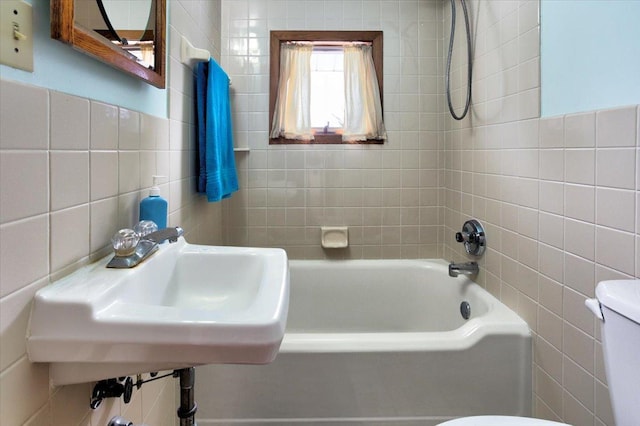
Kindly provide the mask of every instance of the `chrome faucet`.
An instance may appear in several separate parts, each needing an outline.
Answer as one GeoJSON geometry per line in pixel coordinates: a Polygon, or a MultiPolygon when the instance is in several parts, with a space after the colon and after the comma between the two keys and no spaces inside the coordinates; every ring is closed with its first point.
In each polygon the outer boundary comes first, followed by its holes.
{"type": "Polygon", "coordinates": [[[183,228],[179,227],[170,227],[150,233],[143,237],[142,239],[152,241],[158,244],[168,240],[171,244],[172,243],[176,242],[178,238],[184,234],[183,228]]]}
{"type": "Polygon", "coordinates": [[[181,227],[170,227],[150,233],[140,238],[135,247],[133,252],[124,256],[116,253],[106,266],[108,268],[132,268],[138,265],[158,249],[158,245],[166,240],[173,244],[176,240],[185,233],[181,227]]]}
{"type": "Polygon", "coordinates": [[[464,275],[477,275],[479,271],[479,267],[477,262],[456,263],[451,262],[449,265],[449,275],[452,277],[456,277],[461,274],[464,275]]]}

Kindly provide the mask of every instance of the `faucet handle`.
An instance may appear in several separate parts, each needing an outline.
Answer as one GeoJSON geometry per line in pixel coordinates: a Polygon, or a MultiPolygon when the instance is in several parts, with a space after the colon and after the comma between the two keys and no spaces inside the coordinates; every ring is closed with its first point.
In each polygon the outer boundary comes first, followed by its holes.
{"type": "Polygon", "coordinates": [[[141,238],[145,236],[158,230],[158,226],[155,222],[148,220],[142,220],[135,225],[134,229],[141,238]]]}
{"type": "Polygon", "coordinates": [[[464,244],[467,253],[477,256],[482,255],[485,249],[486,244],[484,227],[476,220],[472,219],[465,222],[462,231],[455,234],[456,241],[464,244]]]}
{"type": "Polygon", "coordinates": [[[114,235],[111,240],[114,251],[116,256],[120,257],[124,257],[132,255],[135,251],[137,245],[139,241],[139,237],[137,233],[131,229],[126,228],[118,230],[114,235]]]}

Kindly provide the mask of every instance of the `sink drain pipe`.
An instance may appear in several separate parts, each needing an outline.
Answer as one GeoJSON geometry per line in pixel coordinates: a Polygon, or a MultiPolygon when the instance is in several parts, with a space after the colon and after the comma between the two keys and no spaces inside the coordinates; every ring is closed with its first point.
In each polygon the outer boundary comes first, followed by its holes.
{"type": "Polygon", "coordinates": [[[195,367],[188,368],[177,370],[180,382],[180,406],[177,412],[177,414],[180,420],[180,426],[195,426],[195,414],[197,410],[197,405],[194,400],[195,367]]]}

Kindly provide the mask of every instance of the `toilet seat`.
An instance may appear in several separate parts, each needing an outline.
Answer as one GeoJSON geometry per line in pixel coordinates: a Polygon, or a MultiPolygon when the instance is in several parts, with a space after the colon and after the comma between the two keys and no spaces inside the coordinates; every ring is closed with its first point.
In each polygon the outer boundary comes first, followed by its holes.
{"type": "Polygon", "coordinates": [[[474,416],[472,417],[467,417],[451,420],[440,424],[437,426],[570,426],[564,423],[526,417],[502,416],[474,416]]]}

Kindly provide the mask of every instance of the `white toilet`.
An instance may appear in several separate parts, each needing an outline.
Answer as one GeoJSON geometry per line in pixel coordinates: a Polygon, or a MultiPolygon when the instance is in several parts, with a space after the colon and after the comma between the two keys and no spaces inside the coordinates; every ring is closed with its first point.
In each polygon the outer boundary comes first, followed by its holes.
{"type": "Polygon", "coordinates": [[[601,320],[602,340],[605,368],[612,408],[616,426],[634,426],[639,424],[640,414],[640,280],[614,280],[600,282],[596,289],[596,299],[590,299],[585,302],[588,308],[601,320]]]}
{"type": "MultiPolygon", "coordinates": [[[[602,333],[605,368],[615,421],[617,426],[637,426],[640,418],[640,280],[601,281],[596,288],[596,299],[589,299],[584,303],[602,322],[602,333]]],[[[438,426],[557,426],[564,424],[540,419],[506,416],[475,416],[456,419],[442,423],[438,426]]]]}

